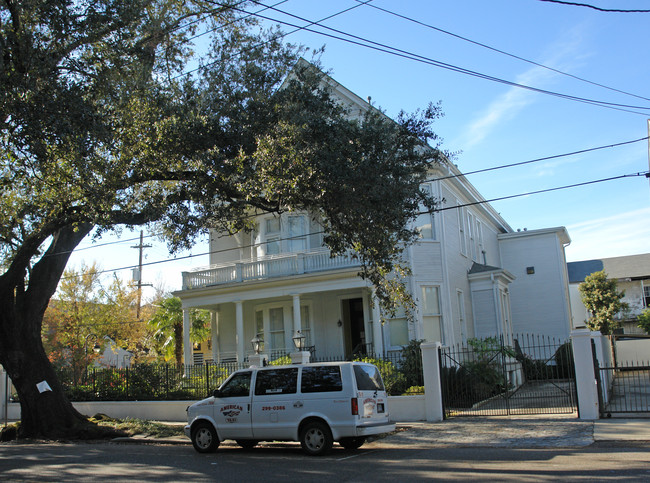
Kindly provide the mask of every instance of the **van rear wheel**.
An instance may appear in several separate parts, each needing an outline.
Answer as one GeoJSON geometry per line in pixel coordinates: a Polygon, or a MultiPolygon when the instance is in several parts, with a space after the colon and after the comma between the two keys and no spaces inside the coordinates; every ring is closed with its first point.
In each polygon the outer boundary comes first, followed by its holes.
{"type": "Polygon", "coordinates": [[[331,431],[327,425],[318,421],[313,421],[305,424],[300,433],[300,441],[303,451],[307,454],[313,456],[318,456],[323,455],[330,451],[333,443],[331,431]]]}
{"type": "Polygon", "coordinates": [[[365,443],[366,437],[349,437],[347,438],[342,438],[339,443],[342,447],[348,450],[355,450],[361,447],[365,443]]]}

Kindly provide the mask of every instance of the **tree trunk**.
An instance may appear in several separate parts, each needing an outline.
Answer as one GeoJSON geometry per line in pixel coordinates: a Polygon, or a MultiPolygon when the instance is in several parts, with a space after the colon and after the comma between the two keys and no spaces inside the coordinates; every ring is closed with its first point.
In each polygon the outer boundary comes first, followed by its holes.
{"type": "MultiPolygon", "coordinates": [[[[24,313],[2,315],[2,327],[12,327],[14,331],[12,336],[5,339],[6,355],[2,362],[18,393],[21,409],[21,421],[18,437],[45,438],[52,439],[78,437],[83,431],[83,426],[88,423],[85,417],[78,413],[65,396],[63,389],[43,349],[39,330],[35,329],[40,326],[41,320],[27,320],[24,313]]],[[[7,306],[6,301],[2,299],[2,306],[7,306]]]]}
{"type": "Polygon", "coordinates": [[[41,334],[43,316],[67,263],[71,252],[92,228],[89,224],[80,224],[75,226],[60,228],[52,238],[49,248],[27,274],[30,260],[37,252],[40,244],[37,240],[27,249],[15,257],[10,267],[0,278],[0,362],[5,368],[17,391],[21,407],[21,421],[18,437],[36,437],[50,439],[84,437],[85,430],[94,427],[69,402],[43,348],[41,334]]]}
{"type": "MultiPolygon", "coordinates": [[[[177,366],[181,366],[185,362],[185,364],[190,364],[189,361],[183,361],[183,327],[182,323],[174,323],[173,327],[175,344],[174,351],[177,366]]],[[[186,342],[189,343],[189,341],[186,342]]]]}

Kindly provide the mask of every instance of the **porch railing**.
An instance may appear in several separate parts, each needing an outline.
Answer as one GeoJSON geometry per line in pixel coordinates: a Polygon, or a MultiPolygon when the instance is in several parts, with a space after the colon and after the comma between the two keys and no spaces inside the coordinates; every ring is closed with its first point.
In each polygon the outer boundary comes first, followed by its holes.
{"type": "Polygon", "coordinates": [[[183,272],[183,289],[188,290],[218,285],[302,274],[338,269],[356,267],[360,265],[359,261],[350,254],[341,255],[332,257],[329,250],[322,249],[317,251],[272,255],[253,260],[243,260],[236,262],[213,265],[209,267],[183,272]]]}

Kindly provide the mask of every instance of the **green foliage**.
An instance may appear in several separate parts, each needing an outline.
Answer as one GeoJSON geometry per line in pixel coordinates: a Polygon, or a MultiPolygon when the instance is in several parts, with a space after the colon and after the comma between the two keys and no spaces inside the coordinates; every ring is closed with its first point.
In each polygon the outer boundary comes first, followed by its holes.
{"type": "Polygon", "coordinates": [[[650,308],[645,308],[642,313],[637,316],[638,327],[642,328],[647,334],[650,334],[650,308]]]}
{"type": "Polygon", "coordinates": [[[556,377],[560,379],[575,378],[575,363],[573,355],[573,350],[571,342],[566,342],[559,347],[554,355],[556,373],[556,377]]]}
{"type": "Polygon", "coordinates": [[[590,330],[595,331],[599,331],[604,335],[611,335],[616,328],[620,326],[620,321],[616,320],[615,316],[621,312],[628,309],[628,304],[620,301],[624,296],[624,291],[619,292],[617,289],[617,284],[616,280],[608,280],[605,271],[597,271],[586,277],[584,282],[579,285],[582,301],[586,308],[590,316],[585,322],[590,330]]]}
{"type": "Polygon", "coordinates": [[[425,386],[411,386],[406,389],[406,390],[402,395],[408,396],[411,395],[420,395],[425,393],[425,386]]]}
{"type": "Polygon", "coordinates": [[[404,374],[405,380],[405,384],[408,386],[421,386],[423,383],[423,379],[422,356],[420,346],[423,340],[411,340],[408,345],[403,348],[401,352],[401,357],[399,365],[400,371],[404,374]]]}
{"type": "Polygon", "coordinates": [[[107,401],[130,400],[184,400],[204,398],[221,385],[235,368],[218,365],[207,365],[186,367],[166,364],[138,364],[133,367],[120,369],[112,368],[93,369],[83,374],[81,381],[73,378],[71,369],[60,369],[57,374],[62,383],[67,397],[72,401],[88,401],[103,400],[107,401]]]}
{"type": "MultiPolygon", "coordinates": [[[[176,297],[166,297],[156,303],[157,309],[148,322],[153,331],[154,351],[166,361],[173,358],[177,364],[183,364],[183,318],[182,301],[176,297]]],[[[210,333],[210,315],[209,311],[197,309],[190,309],[190,341],[199,342],[208,338],[210,333]]]]}
{"type": "Polygon", "coordinates": [[[489,337],[485,338],[470,338],[467,342],[468,346],[473,349],[473,353],[479,361],[486,362],[490,362],[495,360],[497,356],[516,357],[516,352],[512,347],[504,345],[498,337],[489,337]]]}
{"type": "Polygon", "coordinates": [[[273,360],[269,362],[269,365],[274,366],[291,365],[292,363],[290,356],[286,355],[281,357],[280,357],[273,360]]]}

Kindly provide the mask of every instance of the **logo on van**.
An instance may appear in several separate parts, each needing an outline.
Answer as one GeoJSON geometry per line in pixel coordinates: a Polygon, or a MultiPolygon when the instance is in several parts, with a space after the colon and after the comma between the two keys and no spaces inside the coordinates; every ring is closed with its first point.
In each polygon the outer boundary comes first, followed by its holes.
{"type": "Polygon", "coordinates": [[[220,410],[224,417],[229,418],[233,418],[237,416],[241,413],[243,409],[241,406],[237,405],[224,405],[220,410]]]}

